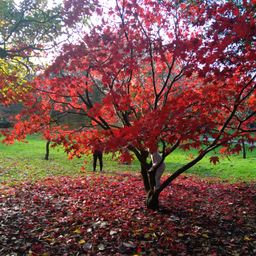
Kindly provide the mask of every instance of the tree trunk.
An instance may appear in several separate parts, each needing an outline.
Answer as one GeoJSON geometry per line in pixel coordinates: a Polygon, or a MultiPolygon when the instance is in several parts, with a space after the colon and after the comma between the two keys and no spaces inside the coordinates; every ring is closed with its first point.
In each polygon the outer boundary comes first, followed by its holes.
{"type": "Polygon", "coordinates": [[[148,192],[146,199],[146,205],[148,209],[157,210],[159,209],[159,193],[156,191],[152,190],[148,192]]]}
{"type": "Polygon", "coordinates": [[[155,176],[156,174],[156,170],[158,169],[154,168],[152,171],[152,168],[150,168],[147,173],[148,174],[148,178],[150,187],[150,190],[154,190],[154,188],[156,184],[155,176]]]}
{"type": "Polygon", "coordinates": [[[146,152],[142,151],[144,152],[141,152],[140,157],[137,159],[140,161],[141,169],[141,173],[144,185],[145,191],[148,192],[151,190],[151,189],[148,177],[148,170],[149,170],[151,166],[152,165],[147,162],[148,152],[144,151],[146,152]]]}
{"type": "Polygon", "coordinates": [[[45,160],[49,160],[49,156],[50,144],[51,141],[49,139],[46,144],[46,151],[45,156],[45,160]]]}
{"type": "Polygon", "coordinates": [[[141,173],[143,181],[145,191],[148,192],[150,191],[150,186],[148,178],[148,169],[144,168],[141,168],[141,173]]]}
{"type": "Polygon", "coordinates": [[[242,149],[243,155],[243,159],[246,159],[246,149],[244,139],[242,139],[242,149]]]}
{"type": "Polygon", "coordinates": [[[140,159],[141,169],[141,173],[144,185],[145,191],[147,192],[146,199],[146,205],[148,209],[157,210],[159,207],[159,193],[155,191],[154,192],[155,180],[155,175],[156,171],[150,172],[149,171],[152,166],[151,164],[147,163],[147,155],[146,155],[140,159]]]}

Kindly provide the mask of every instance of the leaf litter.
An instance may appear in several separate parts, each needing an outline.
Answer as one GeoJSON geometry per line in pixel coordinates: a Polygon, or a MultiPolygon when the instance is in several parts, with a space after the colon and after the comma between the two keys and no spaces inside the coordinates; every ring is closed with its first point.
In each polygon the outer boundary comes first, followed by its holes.
{"type": "Polygon", "coordinates": [[[160,195],[161,207],[159,211],[147,210],[144,204],[145,194],[140,177],[129,174],[124,175],[100,176],[90,176],[77,178],[63,177],[47,178],[36,183],[23,183],[15,187],[1,186],[0,191],[0,255],[38,255],[42,256],[59,255],[256,255],[256,183],[248,183],[232,184],[203,180],[193,177],[182,176],[160,195]]]}

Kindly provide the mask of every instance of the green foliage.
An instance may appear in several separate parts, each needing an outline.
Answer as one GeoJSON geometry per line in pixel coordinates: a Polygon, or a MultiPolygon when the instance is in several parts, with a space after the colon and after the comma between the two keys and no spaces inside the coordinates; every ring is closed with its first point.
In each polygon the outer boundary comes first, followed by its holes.
{"type": "Polygon", "coordinates": [[[21,95],[26,93],[31,88],[27,85],[25,86],[26,81],[33,76],[34,72],[39,69],[39,63],[35,61],[35,57],[40,57],[45,56],[46,50],[53,48],[56,44],[56,39],[61,33],[62,23],[62,18],[60,14],[62,7],[57,5],[51,8],[48,7],[48,0],[24,0],[16,2],[13,0],[2,0],[0,3],[0,100],[2,104],[9,104],[15,101],[16,102],[21,101],[21,95]]]}
{"type": "Polygon", "coordinates": [[[17,95],[21,95],[27,92],[30,88],[30,86],[26,85],[25,86],[26,81],[26,77],[28,73],[28,68],[27,68],[25,63],[22,63],[23,59],[19,57],[14,58],[16,59],[10,60],[0,59],[0,77],[1,81],[0,86],[0,98],[2,102],[7,101],[5,102],[10,102],[13,100],[19,103],[20,99],[18,99],[17,95]]]}
{"type": "Polygon", "coordinates": [[[50,42],[53,43],[56,36],[58,36],[61,28],[61,24],[60,7],[48,8],[47,4],[48,0],[24,0],[17,4],[12,0],[5,0],[0,2],[0,44],[4,55],[4,49],[9,57],[13,57],[20,54],[29,53],[29,50],[40,48],[42,43],[50,42]]]}

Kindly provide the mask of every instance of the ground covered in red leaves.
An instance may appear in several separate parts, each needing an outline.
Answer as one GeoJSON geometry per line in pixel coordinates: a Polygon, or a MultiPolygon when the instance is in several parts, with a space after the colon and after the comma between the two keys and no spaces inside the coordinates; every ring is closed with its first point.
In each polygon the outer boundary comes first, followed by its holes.
{"type": "Polygon", "coordinates": [[[256,255],[256,184],[234,184],[214,183],[184,176],[176,180],[174,184],[163,192],[160,198],[162,209],[158,212],[147,210],[144,205],[144,193],[140,177],[129,174],[122,175],[103,176],[89,176],[81,178],[48,178],[35,184],[25,183],[11,189],[2,186],[0,201],[0,255],[59,255],[63,256],[68,255],[256,255]]]}

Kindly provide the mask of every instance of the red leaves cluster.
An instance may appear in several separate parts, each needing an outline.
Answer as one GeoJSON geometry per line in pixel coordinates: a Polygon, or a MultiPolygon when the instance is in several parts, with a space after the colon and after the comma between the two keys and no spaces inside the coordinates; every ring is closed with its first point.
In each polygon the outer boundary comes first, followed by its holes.
{"type": "Polygon", "coordinates": [[[73,179],[64,177],[56,178],[48,178],[35,184],[27,183],[22,184],[12,189],[1,187],[0,210],[0,254],[3,255],[12,253],[38,255],[129,255],[137,254],[158,255],[225,255],[230,254],[251,255],[255,254],[256,227],[255,222],[256,213],[255,200],[256,184],[228,184],[203,181],[196,179],[184,177],[179,178],[171,187],[164,191],[162,204],[164,208],[159,212],[147,211],[143,205],[144,193],[139,177],[126,174],[113,176],[90,176],[73,179]]]}
{"type": "Polygon", "coordinates": [[[90,15],[94,11],[101,13],[100,9],[98,8],[99,2],[98,0],[82,0],[84,1],[78,0],[65,0],[64,3],[64,7],[63,14],[65,22],[68,26],[72,26],[73,25],[77,22],[81,20],[81,19],[90,15]]]}
{"type": "Polygon", "coordinates": [[[202,60],[202,56],[205,56],[204,62],[205,64],[203,69],[202,76],[217,76],[220,81],[223,77],[232,76],[238,66],[244,71],[252,68],[248,65],[255,65],[255,48],[256,46],[254,37],[256,29],[255,11],[255,5],[246,1],[244,1],[239,5],[234,2],[226,2],[220,5],[217,2],[209,6],[201,6],[201,10],[205,9],[205,15],[194,13],[194,17],[204,23],[213,18],[211,25],[208,27],[207,38],[212,38],[212,42],[208,41],[207,46],[202,48],[196,52],[199,61],[202,60]],[[220,64],[223,67],[221,73],[219,68],[220,64]]]}

